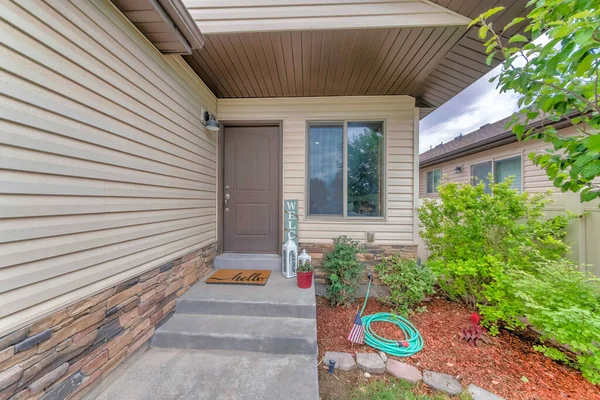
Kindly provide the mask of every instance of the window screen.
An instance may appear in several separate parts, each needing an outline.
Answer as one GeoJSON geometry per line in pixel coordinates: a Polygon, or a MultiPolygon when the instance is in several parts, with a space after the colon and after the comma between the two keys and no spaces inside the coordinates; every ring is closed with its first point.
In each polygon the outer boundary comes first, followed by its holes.
{"type": "Polygon", "coordinates": [[[311,124],[309,128],[309,157],[308,161],[309,167],[309,215],[343,215],[343,125],[311,124]]]}
{"type": "Polygon", "coordinates": [[[362,217],[382,216],[383,160],[383,127],[381,122],[348,122],[347,129],[347,216],[362,217]]]}
{"type": "Polygon", "coordinates": [[[427,193],[436,193],[441,181],[441,169],[437,169],[433,171],[429,171],[427,174],[427,193]]]}
{"type": "Polygon", "coordinates": [[[490,161],[472,165],[471,168],[471,182],[473,185],[477,185],[481,182],[485,183],[485,193],[491,193],[489,186],[489,176],[492,172],[492,162],[490,161]]]}
{"type": "Polygon", "coordinates": [[[494,170],[495,168],[494,178],[496,182],[502,182],[509,177],[513,176],[513,181],[510,188],[521,190],[521,156],[495,161],[494,170]]]}

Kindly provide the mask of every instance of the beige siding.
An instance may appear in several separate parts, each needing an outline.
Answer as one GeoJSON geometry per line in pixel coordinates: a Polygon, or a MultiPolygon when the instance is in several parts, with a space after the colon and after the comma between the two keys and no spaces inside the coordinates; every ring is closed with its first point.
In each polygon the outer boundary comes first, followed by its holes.
{"type": "Polygon", "coordinates": [[[470,19],[431,2],[419,0],[396,0],[392,1],[370,0],[290,0],[283,2],[275,0],[183,0],[203,34],[247,32],[290,31],[328,29],[441,26],[468,25],[470,19]]]}
{"type": "Polygon", "coordinates": [[[414,138],[414,99],[406,96],[384,96],[378,97],[281,98],[277,99],[218,99],[218,117],[220,121],[248,120],[262,120],[283,121],[283,137],[284,199],[297,199],[299,203],[299,231],[300,241],[305,242],[328,243],[333,237],[344,234],[361,240],[365,239],[367,230],[375,232],[375,241],[379,244],[413,244],[413,206],[414,188],[413,184],[415,144],[414,138]],[[365,120],[384,120],[386,125],[387,158],[386,175],[388,184],[386,190],[387,205],[386,219],[348,219],[344,220],[307,218],[305,205],[306,195],[305,143],[307,121],[333,121],[342,119],[365,120]]]}
{"type": "Polygon", "coordinates": [[[0,308],[0,335],[37,317],[210,243],[216,241],[216,135],[204,129],[198,117],[200,105],[216,112],[216,99],[179,56],[163,56],[107,1],[1,1],[0,94],[0,308]]]}
{"type": "MultiPolygon", "coordinates": [[[[549,147],[543,141],[530,141],[526,142],[517,142],[421,169],[419,175],[419,194],[421,198],[437,198],[436,194],[426,194],[426,172],[442,168],[442,182],[449,181],[466,184],[470,183],[470,166],[480,162],[521,155],[522,159],[522,187],[524,192],[535,193],[553,189],[552,202],[546,209],[549,216],[564,214],[568,210],[580,214],[586,213],[584,217],[574,220],[568,228],[567,241],[572,242],[572,257],[584,266],[581,267],[600,277],[600,249],[598,245],[600,241],[600,214],[599,201],[581,204],[578,195],[574,193],[560,193],[548,178],[545,171],[535,166],[528,157],[529,153],[539,152],[549,147]],[[463,172],[458,174],[453,170],[458,166],[463,166],[463,172]]],[[[427,252],[422,242],[419,242],[419,257],[427,258],[427,252]]],[[[574,127],[561,130],[561,135],[572,135],[577,133],[574,127]]]]}

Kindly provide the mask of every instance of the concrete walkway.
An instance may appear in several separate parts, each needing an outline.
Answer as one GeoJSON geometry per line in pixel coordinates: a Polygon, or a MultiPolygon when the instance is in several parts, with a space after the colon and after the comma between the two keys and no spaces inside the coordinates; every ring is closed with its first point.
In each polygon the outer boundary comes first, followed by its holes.
{"type": "Polygon", "coordinates": [[[206,285],[202,280],[178,300],[175,315],[160,328],[152,339],[150,348],[125,370],[110,378],[116,380],[95,398],[100,400],[185,399],[260,400],[291,398],[297,400],[315,400],[319,399],[318,388],[316,327],[316,303],[314,289],[304,290],[296,288],[296,279],[285,279],[275,270],[264,287],[221,285],[206,285]]]}

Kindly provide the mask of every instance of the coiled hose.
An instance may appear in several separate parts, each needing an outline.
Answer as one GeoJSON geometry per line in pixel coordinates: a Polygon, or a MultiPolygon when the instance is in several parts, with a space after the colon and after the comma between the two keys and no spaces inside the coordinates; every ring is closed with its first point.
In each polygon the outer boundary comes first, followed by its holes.
{"type": "Polygon", "coordinates": [[[382,312],[362,317],[362,321],[365,329],[365,343],[374,348],[393,356],[404,357],[410,356],[418,352],[422,349],[424,344],[422,336],[419,332],[409,321],[402,317],[394,314],[382,312]],[[394,324],[402,330],[405,340],[403,341],[396,341],[384,338],[376,334],[371,328],[372,322],[385,322],[394,324]]]}
{"type": "MultiPolygon", "coordinates": [[[[364,337],[364,342],[370,346],[393,356],[404,357],[410,356],[418,352],[423,348],[424,342],[422,337],[418,330],[406,319],[398,315],[380,312],[372,315],[361,317],[365,332],[364,337]],[[405,340],[401,341],[396,341],[384,338],[376,334],[371,328],[372,322],[381,322],[392,323],[401,329],[405,340]]],[[[363,313],[367,303],[372,279],[372,274],[368,274],[369,281],[365,300],[360,315],[363,313]]]]}

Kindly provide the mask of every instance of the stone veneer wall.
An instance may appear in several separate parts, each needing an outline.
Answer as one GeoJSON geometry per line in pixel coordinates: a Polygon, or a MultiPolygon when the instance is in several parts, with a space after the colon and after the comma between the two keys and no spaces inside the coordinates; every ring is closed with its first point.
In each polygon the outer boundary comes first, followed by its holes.
{"type": "Polygon", "coordinates": [[[125,360],[152,337],[156,328],[166,321],[175,311],[176,299],[182,295],[196,282],[211,270],[216,251],[216,244],[195,251],[77,303],[0,338],[0,400],[17,400],[34,399],[51,400],[81,398],[98,382],[125,360]]]}
{"type": "MultiPolygon", "coordinates": [[[[373,285],[382,285],[374,266],[379,263],[384,257],[388,257],[394,254],[398,254],[402,257],[409,258],[417,258],[417,245],[383,245],[365,244],[365,252],[358,254],[358,259],[367,265],[361,284],[366,284],[368,281],[367,275],[369,271],[373,273],[373,285]]],[[[311,256],[314,269],[314,278],[316,284],[328,284],[327,273],[321,268],[324,255],[330,252],[333,248],[333,244],[300,243],[298,247],[300,254],[303,248],[311,256]]]]}

